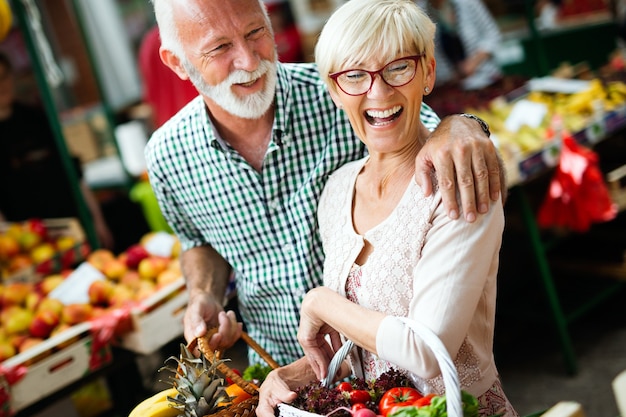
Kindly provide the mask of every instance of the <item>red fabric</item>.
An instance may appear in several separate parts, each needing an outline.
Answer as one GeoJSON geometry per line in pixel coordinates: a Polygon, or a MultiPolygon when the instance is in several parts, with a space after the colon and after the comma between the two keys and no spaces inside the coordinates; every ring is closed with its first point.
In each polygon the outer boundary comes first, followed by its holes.
{"type": "Polygon", "coordinates": [[[141,73],[143,85],[144,101],[153,108],[155,128],[162,125],[192,99],[198,95],[197,90],[189,80],[182,80],[168,67],[162,62],[159,55],[160,41],[158,29],[156,26],[149,30],[143,39],[139,51],[139,66],[141,73]]]}
{"type": "Polygon", "coordinates": [[[550,184],[548,192],[539,210],[538,217],[538,225],[545,228],[552,227],[566,228],[578,232],[586,232],[593,223],[605,222],[615,218],[618,209],[611,198],[605,183],[603,174],[599,168],[597,153],[580,145],[570,136],[565,136],[563,142],[559,164],[550,184]]]}

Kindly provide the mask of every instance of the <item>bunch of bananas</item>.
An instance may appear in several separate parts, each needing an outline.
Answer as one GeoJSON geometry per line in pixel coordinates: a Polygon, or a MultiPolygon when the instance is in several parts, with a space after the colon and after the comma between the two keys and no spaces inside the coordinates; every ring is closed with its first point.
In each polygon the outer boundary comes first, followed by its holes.
{"type": "Polygon", "coordinates": [[[177,417],[181,412],[176,408],[172,407],[168,401],[168,397],[175,397],[178,392],[176,388],[173,387],[168,389],[161,391],[139,403],[131,412],[128,417],[177,417]]]}

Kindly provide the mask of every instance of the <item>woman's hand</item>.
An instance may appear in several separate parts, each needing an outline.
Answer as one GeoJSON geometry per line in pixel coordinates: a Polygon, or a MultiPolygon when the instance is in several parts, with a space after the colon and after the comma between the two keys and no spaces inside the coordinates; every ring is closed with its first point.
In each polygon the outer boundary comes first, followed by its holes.
{"type": "Polygon", "coordinates": [[[269,373],[259,390],[259,402],[255,412],[258,417],[275,417],[274,410],[277,405],[281,403],[290,403],[296,399],[297,395],[294,390],[298,387],[312,381],[315,377],[308,363],[304,357],[289,365],[274,370],[269,373]]]}
{"type": "Polygon", "coordinates": [[[435,171],[445,207],[449,217],[456,220],[459,216],[459,205],[457,199],[457,190],[460,196],[466,221],[471,222],[476,221],[477,209],[479,213],[486,213],[490,206],[490,199],[496,201],[500,195],[506,195],[506,183],[504,179],[504,167],[497,155],[495,146],[476,121],[459,115],[444,118],[416,157],[416,180],[427,196],[432,193],[431,171],[435,171]]]}
{"type": "Polygon", "coordinates": [[[303,349],[309,363],[317,378],[321,379],[326,377],[328,366],[333,357],[336,350],[340,348],[342,343],[338,332],[333,328],[321,319],[318,312],[320,308],[326,308],[322,300],[327,300],[329,296],[336,295],[336,293],[324,287],[318,287],[308,292],[303,301],[299,328],[298,333],[298,340],[303,349]],[[330,338],[330,345],[326,338],[327,334],[330,338]]]}

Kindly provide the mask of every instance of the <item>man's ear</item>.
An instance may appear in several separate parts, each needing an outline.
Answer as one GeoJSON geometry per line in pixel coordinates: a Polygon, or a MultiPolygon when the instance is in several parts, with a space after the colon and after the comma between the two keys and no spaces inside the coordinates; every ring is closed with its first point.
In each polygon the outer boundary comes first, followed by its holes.
{"type": "Polygon", "coordinates": [[[182,65],[179,57],[169,50],[165,49],[161,47],[159,50],[159,54],[162,62],[178,75],[183,81],[189,79],[189,76],[186,71],[182,65]]]}

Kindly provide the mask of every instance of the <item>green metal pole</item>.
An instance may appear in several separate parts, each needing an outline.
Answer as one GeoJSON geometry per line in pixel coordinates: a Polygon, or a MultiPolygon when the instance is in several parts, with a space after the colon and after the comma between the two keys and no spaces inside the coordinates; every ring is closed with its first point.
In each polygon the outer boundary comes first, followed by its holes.
{"type": "Polygon", "coordinates": [[[85,201],[79,184],[79,180],[77,175],[65,141],[58,115],[58,111],[51,92],[51,88],[45,76],[40,53],[35,42],[35,36],[29,21],[27,12],[22,2],[18,0],[14,0],[11,4],[13,13],[16,17],[24,38],[33,66],[42,101],[61,157],[63,166],[72,191],[78,211],[78,215],[87,236],[88,241],[92,248],[98,248],[99,245],[95,229],[89,209],[85,201]]]}
{"type": "Polygon", "coordinates": [[[529,29],[531,35],[531,39],[536,51],[536,56],[539,72],[538,76],[544,76],[548,74],[550,70],[546,56],[545,49],[539,32],[535,24],[535,11],[534,13],[535,0],[525,0],[525,6],[526,16],[529,29]]]}

